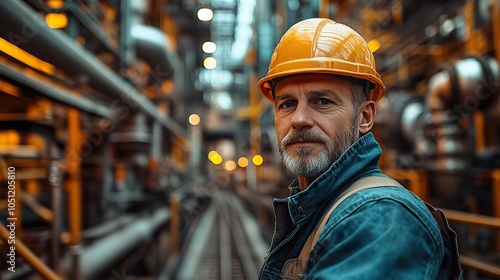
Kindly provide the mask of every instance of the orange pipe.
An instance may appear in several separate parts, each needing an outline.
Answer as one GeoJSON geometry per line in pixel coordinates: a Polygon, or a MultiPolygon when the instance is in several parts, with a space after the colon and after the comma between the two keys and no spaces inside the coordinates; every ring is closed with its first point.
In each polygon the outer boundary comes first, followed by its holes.
{"type": "MultiPolygon", "coordinates": [[[[500,201],[500,169],[494,169],[492,173],[492,192],[493,202],[492,200],[493,206],[493,215],[496,217],[500,218],[500,206],[498,205],[500,201]]],[[[497,243],[497,252],[500,252],[500,233],[497,233],[497,239],[496,237],[497,243]]]]}
{"type": "Polygon", "coordinates": [[[79,263],[79,247],[82,238],[81,235],[82,214],[81,205],[81,180],[80,176],[81,160],[81,152],[80,148],[81,142],[80,112],[76,109],[72,108],[68,108],[68,139],[66,160],[68,168],[68,181],[66,186],[68,193],[69,203],[68,207],[69,211],[69,223],[70,239],[69,244],[71,247],[72,254],[71,256],[72,274],[71,278],[76,280],[81,279],[81,273],[79,263]]]}
{"type": "Polygon", "coordinates": [[[169,224],[170,249],[170,253],[176,255],[180,252],[181,236],[181,228],[180,222],[181,224],[180,209],[180,198],[176,196],[170,196],[170,210],[171,216],[169,224]]]}
{"type": "Polygon", "coordinates": [[[80,132],[81,132],[80,123],[80,111],[69,107],[68,112],[68,146],[67,150],[69,157],[65,158],[68,162],[68,169],[69,179],[67,185],[67,189],[69,193],[69,215],[70,241],[70,245],[79,245],[81,241],[81,193],[80,170],[81,157],[80,152],[81,137],[80,132]]]}
{"type": "Polygon", "coordinates": [[[484,135],[485,137],[484,120],[484,115],[482,111],[477,111],[473,113],[475,130],[476,153],[480,154],[484,149],[485,147],[485,142],[484,135]]]}
{"type": "Polygon", "coordinates": [[[493,215],[500,218],[500,204],[499,206],[500,200],[500,169],[495,169],[492,173],[492,189],[493,205],[494,209],[493,210],[494,212],[493,215]]]}
{"type": "Polygon", "coordinates": [[[498,62],[499,60],[500,62],[500,7],[498,1],[491,1],[492,20],[493,42],[493,47],[495,51],[495,56],[498,62]]]}
{"type": "Polygon", "coordinates": [[[476,54],[476,49],[475,40],[476,40],[474,24],[474,0],[466,0],[464,7],[464,13],[465,31],[467,35],[465,43],[465,48],[466,52],[470,55],[476,54]]]}
{"type": "Polygon", "coordinates": [[[321,18],[328,18],[329,16],[329,9],[330,1],[328,0],[320,0],[320,5],[318,15],[321,18]]]}

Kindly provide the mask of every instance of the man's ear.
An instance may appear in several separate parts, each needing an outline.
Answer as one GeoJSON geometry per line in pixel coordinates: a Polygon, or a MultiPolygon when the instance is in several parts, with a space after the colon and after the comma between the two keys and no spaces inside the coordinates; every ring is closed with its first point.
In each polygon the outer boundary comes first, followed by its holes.
{"type": "Polygon", "coordinates": [[[374,120],[376,115],[376,109],[375,102],[372,100],[367,100],[362,103],[360,107],[359,118],[360,116],[359,129],[359,135],[360,137],[364,135],[369,132],[372,128],[374,124],[374,120]]]}

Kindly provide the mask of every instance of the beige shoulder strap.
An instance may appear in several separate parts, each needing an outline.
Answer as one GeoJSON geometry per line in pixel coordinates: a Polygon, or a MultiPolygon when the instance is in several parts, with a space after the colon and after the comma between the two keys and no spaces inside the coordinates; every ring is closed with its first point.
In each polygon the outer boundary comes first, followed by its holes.
{"type": "Polygon", "coordinates": [[[298,259],[298,264],[301,274],[304,270],[311,251],[318,239],[322,230],[326,224],[330,216],[337,207],[346,199],[353,194],[359,191],[370,188],[386,186],[401,187],[403,186],[393,179],[388,177],[374,176],[369,176],[358,180],[348,187],[344,192],[339,195],[339,197],[331,207],[328,212],[324,215],[320,223],[310,235],[300,253],[298,259]]]}

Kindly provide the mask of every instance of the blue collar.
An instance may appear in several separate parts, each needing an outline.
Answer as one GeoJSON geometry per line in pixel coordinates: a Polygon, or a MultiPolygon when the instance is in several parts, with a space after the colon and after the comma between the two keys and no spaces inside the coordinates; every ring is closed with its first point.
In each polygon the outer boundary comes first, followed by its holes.
{"type": "Polygon", "coordinates": [[[291,219],[294,224],[298,224],[304,220],[326,201],[339,194],[343,187],[360,178],[379,172],[378,161],[382,152],[381,148],[371,132],[359,138],[355,143],[354,143],[322,174],[311,183],[305,190],[297,192],[298,187],[298,180],[295,180],[289,187],[293,194],[289,197],[281,199],[274,199],[274,203],[288,203],[288,207],[291,219]]]}

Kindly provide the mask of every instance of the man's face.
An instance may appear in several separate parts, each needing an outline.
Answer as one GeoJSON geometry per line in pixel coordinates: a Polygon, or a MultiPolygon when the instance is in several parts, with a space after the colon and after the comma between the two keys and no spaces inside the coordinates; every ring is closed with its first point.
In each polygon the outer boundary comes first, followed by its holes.
{"type": "Polygon", "coordinates": [[[331,75],[321,74],[303,74],[285,78],[277,83],[275,90],[275,125],[278,145],[285,167],[296,176],[315,178],[325,171],[359,137],[359,113],[355,111],[352,101],[351,86],[349,82],[331,75]]]}

